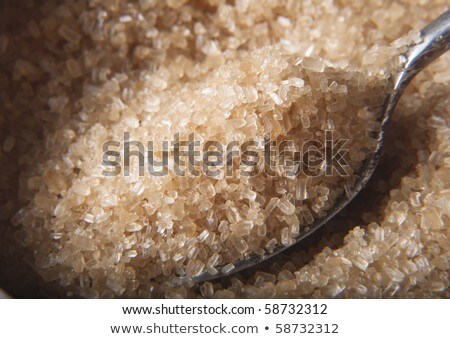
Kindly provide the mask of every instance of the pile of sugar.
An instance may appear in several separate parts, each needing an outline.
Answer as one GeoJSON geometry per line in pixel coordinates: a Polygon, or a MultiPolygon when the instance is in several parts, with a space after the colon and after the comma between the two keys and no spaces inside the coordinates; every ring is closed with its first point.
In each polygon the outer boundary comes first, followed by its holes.
{"type": "MultiPolygon", "coordinates": [[[[170,138],[174,132],[197,132],[206,140],[249,140],[270,131],[277,138],[286,136],[299,141],[312,134],[308,130],[320,131],[333,125],[339,136],[354,138],[350,152],[352,168],[357,169],[364,156],[359,151],[370,145],[371,115],[381,104],[386,61],[397,52],[387,44],[412,28],[418,28],[445,7],[437,6],[427,14],[413,12],[420,18],[414,27],[391,26],[404,9],[401,5],[375,9],[369,18],[365,8],[324,3],[319,5],[294,1],[284,4],[237,1],[235,7],[218,2],[187,4],[168,2],[169,8],[146,0],[133,4],[115,1],[54,7],[51,1],[30,9],[25,31],[0,38],[1,57],[12,66],[2,77],[3,98],[10,113],[1,126],[5,132],[2,155],[6,175],[1,187],[2,209],[20,229],[15,236],[34,253],[26,258],[46,281],[57,281],[65,293],[91,297],[136,296],[193,297],[197,289],[190,283],[180,286],[174,274],[194,276],[206,267],[213,274],[215,265],[230,263],[272,241],[288,244],[308,221],[306,215],[317,201],[327,202],[313,212],[324,213],[345,183],[318,178],[301,209],[291,213],[290,198],[301,198],[298,180],[260,178],[246,180],[241,177],[226,180],[163,178],[97,178],[95,171],[99,164],[94,154],[106,139],[121,139],[124,130],[132,130],[134,139],[170,138]],[[281,197],[283,207],[265,223],[264,206],[281,197]],[[313,111],[318,105],[332,115],[332,120],[313,111]],[[318,186],[327,199],[315,200],[318,186]],[[9,198],[18,191],[21,202],[9,198]],[[18,170],[22,172],[19,186],[16,178],[18,170]],[[25,200],[30,203],[16,213],[25,200]],[[264,193],[253,188],[263,185],[264,193]],[[153,221],[142,217],[154,215],[153,221]]],[[[430,168],[418,184],[410,180],[405,189],[418,186],[425,192],[393,193],[391,207],[385,211],[387,224],[369,224],[366,231],[355,227],[342,247],[334,251],[326,249],[308,265],[298,270],[302,262],[275,264],[276,274],[258,272],[247,280],[234,278],[230,287],[224,288],[221,283],[204,283],[198,291],[205,297],[314,295],[323,296],[353,295],[370,296],[393,295],[423,285],[424,294],[443,292],[447,283],[448,243],[445,232],[440,239],[435,232],[447,231],[443,203],[447,202],[445,172],[436,174],[440,183],[422,181],[430,178],[430,168]],[[421,256],[420,245],[413,241],[419,215],[422,231],[417,236],[433,249],[431,257],[421,256]],[[424,202],[421,195],[432,192],[433,200],[424,202]]],[[[410,100],[409,115],[433,107],[435,117],[446,114],[446,106],[439,103],[446,91],[438,86],[432,101],[410,100]]],[[[436,166],[444,164],[448,130],[445,119],[432,118],[428,124],[444,135],[434,141],[436,166]]],[[[3,227],[9,235],[14,229],[3,227]]],[[[414,146],[420,151],[424,143],[414,146]]]]}
{"type": "MultiPolygon", "coordinates": [[[[150,280],[163,274],[194,277],[206,270],[214,276],[220,266],[225,274],[232,269],[235,262],[253,252],[261,254],[273,250],[277,244],[290,245],[303,227],[326,214],[338,196],[351,189],[353,173],[378,142],[369,135],[377,135],[376,117],[384,100],[383,78],[349,68],[333,70],[317,58],[307,57],[296,58],[282,53],[282,47],[274,44],[222,64],[217,60],[204,62],[192,54],[182,59],[178,54],[170,68],[149,66],[126,72],[111,67],[95,84],[89,74],[101,73],[103,60],[95,53],[96,60],[74,58],[78,53],[71,53],[61,61],[67,70],[61,74],[68,87],[82,86],[82,96],[60,87],[49,93],[47,113],[54,115],[55,122],[48,128],[44,127],[45,147],[35,165],[21,174],[27,185],[21,187],[23,196],[30,201],[11,218],[13,224],[22,228],[25,245],[35,251],[37,269],[46,281],[70,279],[86,273],[102,289],[102,283],[119,295],[126,291],[127,280],[112,273],[122,265],[133,268],[136,275],[150,280]],[[343,178],[337,171],[312,178],[287,174],[279,163],[271,176],[263,172],[265,164],[261,160],[255,171],[261,173],[250,177],[242,174],[242,168],[236,165],[231,176],[208,177],[203,171],[199,175],[179,176],[171,169],[166,176],[140,175],[136,156],[129,177],[122,172],[112,178],[102,176],[101,145],[109,139],[120,140],[126,131],[135,141],[152,141],[158,146],[177,132],[184,136],[194,132],[201,141],[217,141],[224,145],[234,142],[241,146],[247,141],[260,141],[257,150],[264,147],[264,134],[279,142],[290,140],[300,149],[302,142],[323,138],[325,129],[333,130],[335,139],[348,139],[348,178],[343,178]],[[190,74],[184,70],[196,69],[195,62],[199,71],[190,74]]],[[[61,21],[61,28],[53,32],[55,40],[86,53],[81,40],[94,41],[94,33],[72,28],[56,14],[49,17],[61,21]]],[[[33,63],[20,59],[14,63],[13,76],[36,89],[54,80],[52,75],[34,84],[27,71],[33,63]]],[[[134,20],[123,26],[122,31],[134,36],[133,23],[148,12],[133,12],[134,20]]],[[[149,53],[157,48],[146,47],[149,51],[139,59],[149,64],[153,59],[149,53]]],[[[219,56],[219,50],[205,51],[206,59],[219,56]]],[[[119,30],[123,15],[113,19],[115,29],[119,30]]],[[[77,16],[85,17],[98,9],[86,9],[77,16]]],[[[40,59],[50,58],[49,51],[43,50],[40,59]]],[[[42,66],[35,73],[46,73],[42,66]]],[[[147,31],[156,27],[148,23],[147,31]]],[[[193,35],[199,40],[202,33],[193,35]]]]}

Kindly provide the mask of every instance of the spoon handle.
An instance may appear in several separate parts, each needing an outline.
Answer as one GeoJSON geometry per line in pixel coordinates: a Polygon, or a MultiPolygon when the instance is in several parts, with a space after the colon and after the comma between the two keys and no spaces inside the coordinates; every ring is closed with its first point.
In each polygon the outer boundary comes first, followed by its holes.
{"type": "Polygon", "coordinates": [[[421,30],[421,35],[422,41],[409,47],[407,54],[407,60],[404,66],[405,74],[402,82],[408,82],[419,72],[426,67],[433,61],[444,53],[449,50],[450,44],[450,10],[448,10],[439,17],[421,30]]]}
{"type": "Polygon", "coordinates": [[[421,30],[420,35],[421,40],[408,46],[407,50],[404,56],[406,60],[401,69],[394,79],[394,91],[389,97],[385,107],[385,114],[383,124],[389,120],[397,102],[406,86],[414,77],[418,73],[426,67],[432,62],[450,49],[450,8],[436,19],[421,30]]]}
{"type": "Polygon", "coordinates": [[[405,66],[413,76],[429,65],[433,61],[449,50],[450,46],[450,8],[439,17],[421,30],[422,41],[415,45],[411,46],[408,55],[408,61],[405,66]]]}

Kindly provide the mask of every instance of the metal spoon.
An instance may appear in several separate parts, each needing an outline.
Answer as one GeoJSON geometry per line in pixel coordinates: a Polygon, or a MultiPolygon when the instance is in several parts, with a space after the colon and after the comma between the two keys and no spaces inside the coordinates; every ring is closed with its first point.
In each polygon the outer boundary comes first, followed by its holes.
{"type": "Polygon", "coordinates": [[[418,73],[426,67],[433,61],[450,49],[450,10],[448,10],[420,31],[421,38],[420,42],[409,45],[403,56],[404,61],[401,68],[397,73],[388,79],[392,88],[391,92],[386,98],[380,115],[377,121],[382,125],[378,137],[378,143],[376,148],[371,157],[367,158],[364,163],[350,193],[342,195],[325,217],[318,219],[301,233],[290,246],[278,245],[273,251],[262,256],[261,255],[253,254],[246,258],[234,263],[235,268],[225,274],[220,271],[216,275],[212,275],[207,272],[203,272],[199,276],[192,278],[195,282],[201,282],[227,276],[242,270],[253,266],[278,254],[307,237],[324,225],[345,207],[366,185],[376,168],[380,158],[384,137],[384,130],[393,112],[398,101],[407,85],[414,77],[418,73]]]}

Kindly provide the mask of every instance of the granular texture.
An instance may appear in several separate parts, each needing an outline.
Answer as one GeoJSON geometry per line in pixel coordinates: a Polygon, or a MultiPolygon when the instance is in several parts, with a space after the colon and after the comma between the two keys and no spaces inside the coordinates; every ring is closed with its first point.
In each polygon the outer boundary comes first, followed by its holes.
{"type": "Polygon", "coordinates": [[[337,197],[351,187],[353,175],[375,144],[372,136],[378,129],[375,119],[386,93],[386,80],[406,39],[396,40],[421,27],[446,9],[436,1],[428,4],[393,4],[281,1],[237,1],[233,4],[220,1],[138,1],[46,2],[35,4],[31,1],[5,9],[0,45],[2,114],[0,122],[2,133],[0,204],[6,273],[17,277],[15,261],[22,257],[56,291],[66,295],[90,297],[136,296],[143,297],[286,297],[290,296],[341,297],[445,296],[448,291],[448,145],[448,57],[444,57],[416,78],[396,111],[386,157],[397,157],[398,168],[390,168],[387,160],[365,195],[357,199],[370,199],[370,207],[355,202],[339,221],[331,222],[321,241],[305,253],[303,244],[247,273],[199,285],[180,277],[231,270],[235,261],[251,253],[270,251],[278,242],[288,246],[302,229],[327,212],[337,197]],[[325,130],[333,130],[335,138],[350,139],[348,157],[350,177],[320,176],[310,180],[305,177],[288,177],[280,167],[275,178],[262,174],[247,179],[238,169],[231,178],[159,176],[131,176],[100,177],[99,153],[105,140],[122,140],[125,130],[136,140],[169,140],[175,132],[185,137],[194,131],[202,140],[232,141],[261,140],[267,132],[277,141],[292,140],[297,147],[302,141],[322,138],[325,130]]]}

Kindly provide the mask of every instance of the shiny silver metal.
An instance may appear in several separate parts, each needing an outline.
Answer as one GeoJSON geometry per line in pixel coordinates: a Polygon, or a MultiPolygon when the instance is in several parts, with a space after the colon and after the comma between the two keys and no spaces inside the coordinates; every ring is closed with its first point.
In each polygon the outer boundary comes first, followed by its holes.
{"type": "Polygon", "coordinates": [[[391,76],[389,85],[392,89],[386,99],[381,113],[378,119],[381,124],[381,128],[378,137],[378,145],[371,157],[365,161],[349,195],[344,195],[339,198],[334,206],[325,217],[318,219],[296,238],[294,243],[289,246],[284,246],[280,245],[274,249],[274,251],[263,256],[254,254],[235,263],[235,268],[226,274],[220,272],[215,275],[211,275],[205,272],[194,278],[194,282],[201,282],[227,276],[253,266],[278,254],[310,235],[324,225],[344,208],[366,185],[377,166],[381,153],[384,137],[384,130],[391,117],[397,103],[407,85],[414,77],[418,73],[426,67],[433,61],[450,49],[450,10],[447,11],[420,31],[420,41],[412,44],[408,46],[406,51],[403,55],[403,61],[401,67],[395,75],[391,76]]]}

